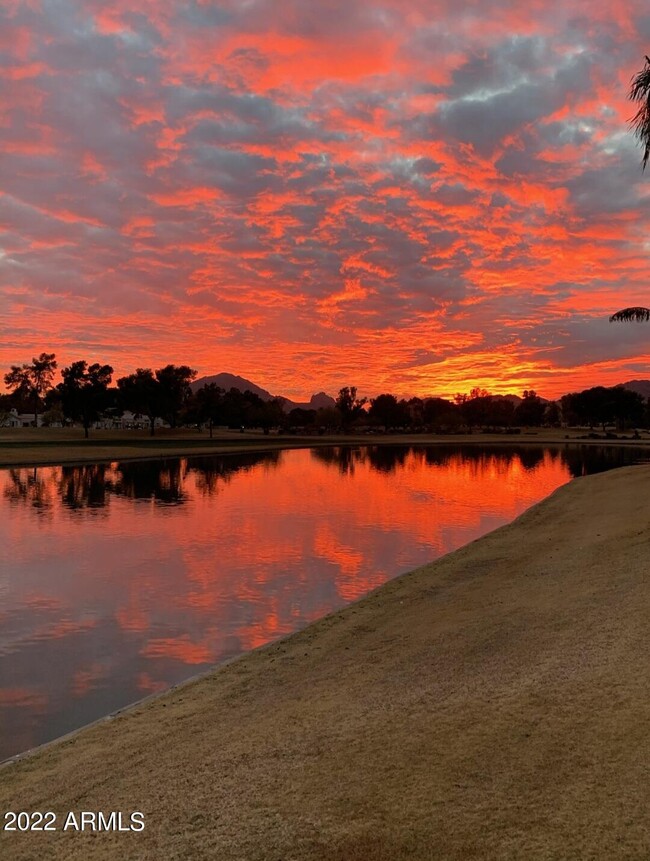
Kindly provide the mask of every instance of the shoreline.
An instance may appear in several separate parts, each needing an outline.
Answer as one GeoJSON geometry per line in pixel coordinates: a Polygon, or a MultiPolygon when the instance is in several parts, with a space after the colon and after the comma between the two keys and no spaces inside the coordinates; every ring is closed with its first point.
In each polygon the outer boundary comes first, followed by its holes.
{"type": "Polygon", "coordinates": [[[32,857],[93,859],[191,857],[269,861],[276,858],[389,861],[411,858],[642,858],[650,851],[650,829],[643,809],[650,783],[647,773],[650,667],[647,634],[650,588],[646,577],[648,529],[646,499],[650,467],[642,464],[572,480],[508,524],[430,564],[391,580],[364,598],[282,640],[265,645],[194,679],[3,764],[0,796],[5,810],[144,810],[147,826],[140,834],[1,834],[0,844],[15,861],[32,857]]]}
{"type": "Polygon", "coordinates": [[[650,448],[650,438],[592,439],[576,434],[544,430],[519,434],[462,434],[457,435],[413,434],[391,435],[269,436],[251,433],[243,435],[236,433],[215,435],[213,439],[188,436],[133,437],[115,436],[109,432],[86,440],[72,437],[31,439],[25,432],[13,440],[0,432],[0,469],[54,466],[63,465],[68,466],[119,461],[157,460],[169,457],[204,456],[266,451],[338,446],[459,446],[464,445],[535,446],[592,446],[650,448]]]}

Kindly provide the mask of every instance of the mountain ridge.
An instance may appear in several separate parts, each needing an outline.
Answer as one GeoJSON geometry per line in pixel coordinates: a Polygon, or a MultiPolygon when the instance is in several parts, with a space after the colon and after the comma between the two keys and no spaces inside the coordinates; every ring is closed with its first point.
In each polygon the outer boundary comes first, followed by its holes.
{"type": "MultiPolygon", "coordinates": [[[[282,402],[283,409],[288,412],[296,408],[316,410],[335,406],[335,399],[322,391],[313,394],[308,402],[297,402],[280,395],[274,395],[246,378],[225,372],[212,375],[204,376],[194,381],[191,385],[193,392],[207,384],[214,383],[228,392],[231,388],[235,388],[242,392],[248,390],[256,394],[264,401],[276,399],[282,402]]],[[[650,379],[635,379],[623,383],[615,384],[640,394],[644,397],[650,397],[650,379]]],[[[522,398],[514,393],[504,395],[493,395],[494,398],[510,400],[516,405],[521,402],[522,398]]],[[[432,395],[423,396],[423,400],[437,396],[432,395]]],[[[542,398],[543,401],[548,401],[553,399],[542,398]]]]}
{"type": "Polygon", "coordinates": [[[215,384],[226,391],[235,388],[243,392],[248,390],[257,395],[264,401],[269,401],[275,399],[281,401],[283,409],[288,412],[295,408],[310,409],[316,410],[335,406],[335,399],[321,391],[313,394],[308,402],[297,402],[280,395],[274,395],[246,378],[225,372],[202,377],[191,383],[193,392],[208,384],[215,384]]]}
{"type": "Polygon", "coordinates": [[[635,392],[645,397],[650,397],[650,380],[644,379],[636,379],[620,384],[625,388],[635,392]]]}

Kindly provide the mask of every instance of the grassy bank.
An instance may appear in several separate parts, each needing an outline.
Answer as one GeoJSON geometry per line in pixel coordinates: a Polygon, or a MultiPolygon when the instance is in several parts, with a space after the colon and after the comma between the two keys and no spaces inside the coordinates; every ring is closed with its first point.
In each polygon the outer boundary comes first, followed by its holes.
{"type": "Polygon", "coordinates": [[[208,435],[185,431],[177,432],[160,432],[152,438],[143,431],[97,432],[88,440],[83,438],[83,432],[58,429],[27,429],[10,435],[0,433],[0,467],[31,466],[84,463],[120,460],[135,460],[177,456],[215,454],[265,449],[302,447],[306,444],[315,444],[292,437],[265,436],[261,434],[219,433],[210,439],[208,435]]]}
{"type": "Polygon", "coordinates": [[[650,607],[647,495],[650,467],[636,466],[575,480],[510,524],[430,565],[388,583],[367,598],[281,642],[256,651],[211,674],[0,770],[0,810],[54,810],[61,824],[67,811],[143,811],[147,825],[142,833],[0,833],[0,856],[10,859],[219,859],[223,861],[400,861],[410,859],[642,859],[650,855],[649,793],[650,659],[647,629],[650,607]]]}
{"type": "Polygon", "coordinates": [[[650,435],[640,440],[626,439],[585,439],[585,432],[550,429],[540,429],[515,435],[478,433],[461,435],[410,434],[392,435],[341,435],[321,436],[265,435],[260,432],[238,432],[220,431],[211,439],[205,431],[160,429],[153,438],[145,431],[93,431],[90,438],[85,440],[81,429],[28,428],[24,429],[0,429],[0,467],[82,463],[117,460],[126,460],[174,456],[324,445],[359,444],[369,445],[408,444],[448,445],[453,444],[555,445],[578,444],[650,446],[650,435]]]}

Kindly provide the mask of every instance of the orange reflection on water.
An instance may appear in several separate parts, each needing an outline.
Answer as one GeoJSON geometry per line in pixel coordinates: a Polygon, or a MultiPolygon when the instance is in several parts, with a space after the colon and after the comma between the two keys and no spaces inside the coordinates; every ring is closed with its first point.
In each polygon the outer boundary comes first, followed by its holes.
{"type": "Polygon", "coordinates": [[[148,673],[144,672],[138,675],[137,682],[137,689],[145,696],[149,694],[158,693],[165,690],[170,686],[169,682],[162,680],[154,680],[148,673]]]}
{"type": "Polygon", "coordinates": [[[181,661],[185,664],[190,665],[210,663],[213,657],[213,648],[207,643],[196,643],[191,641],[189,635],[181,635],[175,638],[166,638],[150,639],[140,652],[143,657],[154,658],[166,657],[181,661]]]}
{"type": "Polygon", "coordinates": [[[291,632],[293,626],[281,622],[280,617],[276,610],[272,609],[260,619],[251,625],[244,626],[236,630],[235,633],[239,640],[243,651],[247,651],[251,650],[291,632]]]}
{"type": "Polygon", "coordinates": [[[506,522],[570,478],[587,470],[579,454],[528,448],[518,450],[361,446],[135,463],[0,471],[0,541],[13,566],[0,576],[3,604],[0,626],[0,757],[56,736],[217,663],[285,635],[367,593],[395,575],[433,559],[506,522]]]}
{"type": "Polygon", "coordinates": [[[137,633],[143,633],[151,626],[151,620],[149,614],[142,609],[137,603],[137,595],[129,594],[128,599],[128,603],[116,610],[115,614],[115,618],[118,624],[123,631],[129,631],[137,633]]]}
{"type": "Polygon", "coordinates": [[[48,700],[46,696],[42,693],[29,688],[4,688],[0,690],[0,706],[10,706],[20,708],[26,708],[32,711],[43,712],[47,709],[48,700]]]}
{"type": "Polygon", "coordinates": [[[93,662],[85,669],[79,669],[73,673],[71,687],[71,696],[78,698],[83,697],[96,687],[98,683],[107,673],[107,668],[100,662],[93,662]]]}

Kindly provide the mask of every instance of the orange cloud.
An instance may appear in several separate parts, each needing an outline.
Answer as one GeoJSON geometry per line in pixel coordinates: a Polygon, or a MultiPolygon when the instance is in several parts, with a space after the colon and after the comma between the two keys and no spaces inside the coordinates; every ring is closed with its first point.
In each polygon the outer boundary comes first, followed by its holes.
{"type": "Polygon", "coordinates": [[[627,123],[629,80],[644,58],[642,2],[573,5],[570,13],[542,3],[519,8],[493,1],[459,10],[456,3],[400,2],[329,2],[268,4],[141,2],[137,15],[129,1],[62,0],[58,15],[43,7],[36,23],[28,3],[6,3],[0,11],[0,40],[11,85],[0,97],[4,160],[0,250],[0,317],[6,337],[0,347],[0,364],[20,363],[42,349],[55,349],[63,365],[92,350],[122,373],[175,359],[209,373],[228,368],[281,393],[305,399],[314,387],[333,391],[350,382],[370,396],[389,384],[397,394],[440,393],[476,384],[502,391],[525,383],[549,397],[564,393],[574,374],[595,384],[638,374],[646,350],[636,329],[616,340],[605,325],[609,313],[633,301],[647,305],[645,209],[648,195],[627,123]]]}

